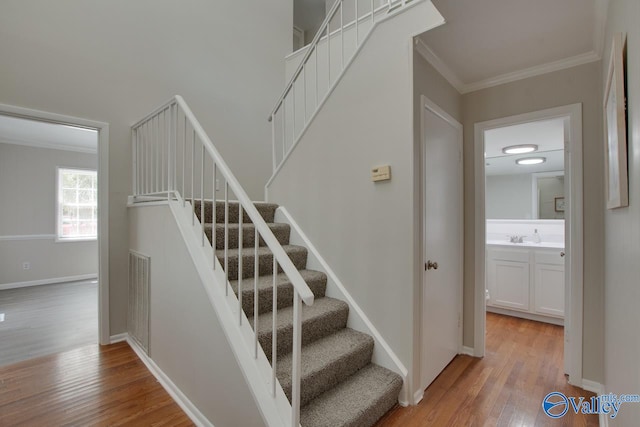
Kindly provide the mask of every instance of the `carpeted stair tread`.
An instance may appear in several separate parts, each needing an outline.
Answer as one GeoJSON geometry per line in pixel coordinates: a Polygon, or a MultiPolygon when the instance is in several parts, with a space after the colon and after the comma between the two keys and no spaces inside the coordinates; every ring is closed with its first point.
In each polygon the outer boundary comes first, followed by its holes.
{"type": "MultiPolygon", "coordinates": [[[[272,311],[273,283],[273,274],[263,275],[258,277],[258,293],[259,315],[272,311]]],[[[327,278],[326,274],[318,271],[310,270],[299,270],[301,275],[313,293],[316,299],[324,297],[326,288],[327,278]]],[[[276,276],[278,307],[280,309],[293,305],[293,288],[287,274],[281,273],[276,276]]],[[[254,278],[243,280],[242,304],[244,312],[248,316],[253,316],[254,304],[254,278]]],[[[233,279],[230,283],[233,290],[236,295],[238,294],[238,281],[233,279]]]]}
{"type": "MultiPolygon", "coordinates": [[[[305,247],[293,245],[283,245],[282,247],[298,270],[306,268],[307,250],[305,247]]],[[[259,269],[259,275],[273,274],[273,256],[271,250],[267,247],[258,247],[259,269]]],[[[249,278],[254,276],[254,247],[242,248],[243,266],[243,278],[249,278]]],[[[238,259],[239,249],[228,249],[228,276],[229,280],[238,280],[238,259]]],[[[224,269],[224,249],[216,251],[216,255],[224,269]]],[[[281,267],[278,271],[282,272],[281,267]]]]}
{"type": "MultiPolygon", "coordinates": [[[[274,222],[275,211],[279,206],[276,204],[262,202],[254,202],[254,205],[262,217],[264,218],[265,222],[270,223],[274,222]]],[[[239,223],[239,203],[235,202],[229,201],[229,223],[239,223]]],[[[216,200],[216,223],[225,223],[225,205],[224,201],[216,200]]],[[[213,223],[213,215],[212,202],[205,200],[204,206],[205,216],[205,223],[213,223]]],[[[199,220],[201,215],[201,201],[196,199],[194,205],[194,209],[199,220]]],[[[245,211],[243,217],[243,222],[247,223],[251,222],[245,211]]]]}
{"type": "MultiPolygon", "coordinates": [[[[285,245],[289,244],[290,228],[289,224],[279,223],[267,223],[267,224],[280,244],[285,245]]],[[[242,225],[243,233],[243,248],[254,247],[255,243],[255,226],[251,223],[242,225]]],[[[240,227],[238,223],[229,223],[229,239],[228,248],[238,248],[239,244],[239,229],[240,227]]],[[[216,226],[216,249],[224,249],[225,239],[224,224],[218,223],[216,226]]],[[[205,234],[211,243],[212,238],[212,233],[213,223],[205,223],[205,234]]],[[[265,246],[265,243],[261,235],[259,246],[265,246]]]]}
{"type": "MultiPolygon", "coordinates": [[[[346,328],[302,347],[301,372],[301,405],[305,405],[317,396],[335,386],[343,380],[370,363],[373,351],[374,341],[370,336],[351,329],[346,328]]],[[[277,360],[277,377],[287,397],[291,400],[291,379],[292,355],[290,353],[277,360]]]]}
{"type": "Polygon", "coordinates": [[[306,427],[370,427],[397,403],[399,392],[402,386],[402,378],[394,372],[374,364],[369,364],[333,388],[317,397],[301,409],[301,426],[306,427]]]}
{"type": "MultiPolygon", "coordinates": [[[[343,301],[327,297],[315,299],[314,304],[310,306],[302,304],[302,344],[305,345],[345,328],[348,316],[349,308],[348,304],[343,301]]],[[[293,306],[277,310],[277,353],[279,358],[289,353],[292,349],[293,333],[293,306]]],[[[258,315],[258,339],[268,359],[271,360],[272,336],[272,313],[266,313],[258,315]]],[[[248,320],[253,328],[253,316],[248,320]]]]}

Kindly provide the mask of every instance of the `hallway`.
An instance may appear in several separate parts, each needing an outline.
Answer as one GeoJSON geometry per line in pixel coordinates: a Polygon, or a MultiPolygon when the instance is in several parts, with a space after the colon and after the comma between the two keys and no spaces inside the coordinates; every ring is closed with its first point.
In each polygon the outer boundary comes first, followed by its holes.
{"type": "Polygon", "coordinates": [[[482,359],[461,355],[457,356],[426,390],[423,400],[418,405],[404,408],[397,406],[378,422],[377,427],[458,426],[538,426],[555,425],[578,426],[598,426],[598,417],[594,415],[575,415],[571,410],[560,420],[552,420],[542,411],[541,402],[547,393],[557,391],[569,396],[590,398],[594,394],[567,384],[562,368],[563,344],[563,327],[492,313],[487,313],[486,356],[482,359]]]}

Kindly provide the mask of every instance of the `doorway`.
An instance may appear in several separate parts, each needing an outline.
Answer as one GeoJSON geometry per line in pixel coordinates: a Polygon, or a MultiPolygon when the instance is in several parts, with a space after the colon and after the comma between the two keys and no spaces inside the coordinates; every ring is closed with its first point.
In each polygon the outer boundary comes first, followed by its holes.
{"type": "Polygon", "coordinates": [[[421,287],[421,390],[425,390],[460,351],[462,343],[463,232],[463,200],[462,125],[423,95],[421,101],[421,194],[423,241],[422,251],[424,266],[421,287]]]}
{"type": "MultiPolygon", "coordinates": [[[[15,106],[0,104],[0,115],[9,118],[21,119],[43,124],[55,125],[94,133],[97,138],[97,166],[94,186],[97,192],[96,213],[97,226],[95,231],[97,235],[98,267],[97,300],[98,322],[98,340],[101,345],[110,344],[109,317],[109,252],[108,217],[109,208],[108,169],[108,155],[109,127],[107,123],[15,106]]],[[[82,225],[84,230],[93,225],[78,218],[74,224],[73,219],[65,221],[63,215],[58,215],[55,220],[51,220],[52,225],[56,222],[53,238],[64,237],[64,233],[74,229],[78,231],[82,225]]],[[[74,171],[83,175],[83,179],[89,181],[93,179],[89,174],[79,170],[74,171]]],[[[54,181],[50,183],[52,192],[56,192],[59,185],[55,177],[54,181]]],[[[72,245],[72,243],[57,243],[61,245],[72,245]]],[[[56,171],[57,177],[64,168],[56,171]]],[[[51,206],[51,211],[57,210],[56,206],[51,206]]],[[[30,267],[27,263],[23,268],[30,267]]]]}
{"type": "MultiPolygon", "coordinates": [[[[582,289],[583,285],[582,210],[582,104],[575,104],[475,124],[475,149],[474,156],[475,178],[475,245],[474,334],[474,356],[484,357],[485,348],[487,284],[495,284],[497,269],[502,268],[505,275],[510,274],[521,283],[519,293],[513,292],[504,299],[513,304],[512,308],[521,313],[540,304],[539,297],[545,292],[550,295],[551,305],[564,296],[563,306],[558,307],[545,305],[546,312],[538,307],[538,313],[545,313],[556,318],[561,311],[564,315],[564,371],[569,377],[569,383],[580,386],[582,382],[582,289]],[[541,198],[531,192],[528,205],[531,219],[540,216],[542,211],[561,211],[564,218],[562,249],[556,254],[564,259],[563,276],[558,267],[550,266],[556,258],[550,256],[542,269],[537,269],[533,252],[525,255],[526,251],[520,250],[519,259],[505,259],[510,251],[501,251],[497,264],[485,246],[490,233],[496,229],[489,229],[486,202],[487,163],[493,163],[485,158],[487,134],[493,131],[521,125],[525,126],[546,121],[561,124],[563,136],[563,158],[564,172],[562,176],[564,194],[555,196],[548,207],[532,206],[534,198],[541,198]],[[549,274],[564,281],[564,295],[557,294],[557,289],[549,287],[536,293],[528,285],[535,286],[536,280],[544,285],[550,281],[535,279],[537,271],[539,277],[549,274]]],[[[520,155],[516,160],[523,158],[555,158],[557,153],[545,155],[520,155]]],[[[514,245],[520,245],[518,232],[504,235],[516,238],[514,245]]],[[[530,229],[529,235],[536,240],[540,238],[539,232],[530,229]]],[[[507,162],[511,168],[518,166],[510,158],[507,162]]],[[[560,173],[555,173],[551,180],[559,181],[560,173]]],[[[489,298],[498,298],[489,289],[489,298]]],[[[528,183],[531,190],[533,180],[528,183]]]]}

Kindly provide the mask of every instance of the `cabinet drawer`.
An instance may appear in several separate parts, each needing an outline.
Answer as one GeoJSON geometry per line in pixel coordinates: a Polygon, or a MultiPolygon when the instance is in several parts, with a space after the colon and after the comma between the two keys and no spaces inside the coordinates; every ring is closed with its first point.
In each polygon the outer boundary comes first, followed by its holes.
{"type": "Polygon", "coordinates": [[[516,248],[512,249],[495,249],[493,248],[488,250],[488,259],[492,260],[501,261],[524,262],[529,263],[529,250],[527,249],[516,248]]]}
{"type": "Polygon", "coordinates": [[[535,264],[543,264],[560,265],[564,265],[564,260],[565,258],[560,255],[565,251],[562,249],[555,250],[538,250],[534,251],[534,260],[535,264]]]}

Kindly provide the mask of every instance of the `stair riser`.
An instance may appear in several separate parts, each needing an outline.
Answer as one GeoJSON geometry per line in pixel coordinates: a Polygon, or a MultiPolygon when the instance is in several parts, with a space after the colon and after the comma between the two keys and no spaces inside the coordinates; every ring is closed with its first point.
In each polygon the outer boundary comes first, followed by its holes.
{"type": "MultiPolygon", "coordinates": [[[[278,286],[277,297],[277,305],[279,309],[292,306],[293,302],[293,288],[290,284],[283,286],[278,286]]],[[[261,289],[258,293],[258,306],[259,314],[263,314],[272,311],[273,301],[273,294],[272,289],[261,289]]],[[[242,304],[244,311],[248,317],[253,316],[254,306],[253,280],[244,284],[245,289],[250,288],[249,290],[243,290],[242,304]]],[[[307,283],[316,298],[320,298],[325,295],[326,287],[326,281],[309,281],[307,283]]]]}
{"type": "MultiPolygon", "coordinates": [[[[278,227],[271,228],[274,234],[280,244],[285,245],[289,244],[290,227],[287,225],[282,225],[278,224],[278,227]]],[[[255,243],[255,228],[251,225],[243,226],[243,248],[253,247],[255,243]]],[[[235,249],[239,247],[239,230],[236,228],[229,228],[229,238],[228,249],[235,249]]],[[[224,249],[225,236],[224,227],[223,225],[216,225],[216,250],[224,249]]],[[[210,243],[212,239],[212,228],[207,228],[205,232],[210,243]]],[[[258,244],[261,246],[267,246],[261,236],[258,244]]]]}
{"type": "MultiPolygon", "coordinates": [[[[346,358],[335,361],[331,365],[326,365],[322,371],[301,379],[301,392],[300,397],[302,406],[306,405],[314,398],[326,391],[334,387],[340,382],[360,369],[368,365],[371,361],[373,350],[373,341],[367,345],[360,348],[352,353],[346,358]]],[[[284,392],[291,403],[291,384],[283,385],[284,392]]]]}
{"type": "MultiPolygon", "coordinates": [[[[274,222],[274,218],[277,205],[267,204],[257,204],[254,205],[263,218],[267,223],[274,222]]],[[[239,203],[229,203],[229,223],[239,223],[239,203]]],[[[218,201],[216,204],[216,223],[225,223],[225,203],[218,201]]],[[[212,201],[205,201],[204,207],[205,221],[207,223],[213,223],[213,216],[212,201]]],[[[195,200],[195,208],[196,214],[199,220],[201,215],[200,200],[195,200]]],[[[248,224],[252,222],[246,212],[243,212],[243,222],[248,224]]]]}
{"type": "MultiPolygon", "coordinates": [[[[263,275],[272,274],[273,270],[273,255],[271,253],[263,255],[259,255],[258,262],[259,275],[263,275]]],[[[247,255],[243,256],[242,275],[243,279],[249,278],[253,278],[254,274],[254,255],[247,255]]],[[[307,251],[299,251],[289,254],[289,256],[295,267],[300,270],[305,268],[307,259],[307,251]]],[[[228,258],[228,280],[238,280],[238,257],[233,255],[228,258]]],[[[218,255],[218,258],[224,269],[224,260],[223,256],[218,255]]],[[[278,272],[282,272],[281,266],[278,266],[278,272]]]]}
{"type": "MultiPolygon", "coordinates": [[[[302,345],[305,345],[336,332],[346,327],[348,315],[348,309],[332,312],[325,316],[312,319],[302,324],[302,345]]],[[[293,339],[293,327],[291,323],[278,330],[277,337],[277,354],[282,355],[290,353],[292,349],[293,339]]],[[[272,340],[271,333],[266,334],[260,334],[258,338],[261,345],[268,359],[271,360],[272,346],[272,340]]]]}

